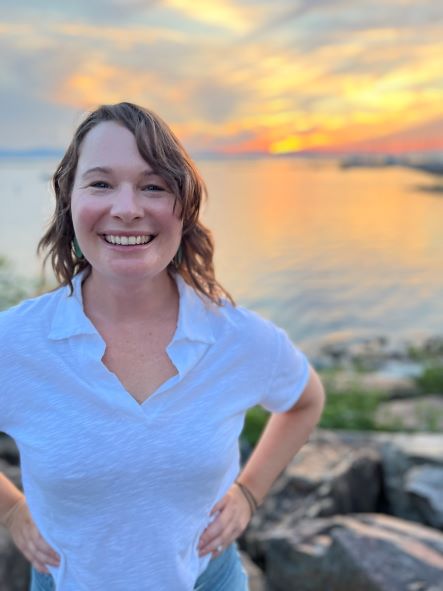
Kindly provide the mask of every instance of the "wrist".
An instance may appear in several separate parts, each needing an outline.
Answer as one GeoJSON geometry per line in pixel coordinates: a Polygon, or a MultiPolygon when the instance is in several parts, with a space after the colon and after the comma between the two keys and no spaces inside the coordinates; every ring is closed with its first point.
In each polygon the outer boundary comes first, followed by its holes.
{"type": "Polygon", "coordinates": [[[22,505],[26,504],[26,499],[23,494],[1,518],[1,524],[8,529],[9,529],[13,520],[14,516],[19,509],[22,505]]]}
{"type": "Polygon", "coordinates": [[[251,518],[257,509],[259,504],[255,496],[252,492],[248,486],[241,482],[238,479],[233,483],[237,485],[240,490],[247,501],[250,508],[251,518]]]}

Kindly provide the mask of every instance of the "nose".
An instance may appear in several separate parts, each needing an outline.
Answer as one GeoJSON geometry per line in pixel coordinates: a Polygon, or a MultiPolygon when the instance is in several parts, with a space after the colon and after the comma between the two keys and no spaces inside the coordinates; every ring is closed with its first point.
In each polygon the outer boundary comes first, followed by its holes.
{"type": "Polygon", "coordinates": [[[144,212],[139,196],[136,189],[129,185],[120,186],[114,197],[111,211],[111,215],[126,222],[141,218],[144,212]]]}

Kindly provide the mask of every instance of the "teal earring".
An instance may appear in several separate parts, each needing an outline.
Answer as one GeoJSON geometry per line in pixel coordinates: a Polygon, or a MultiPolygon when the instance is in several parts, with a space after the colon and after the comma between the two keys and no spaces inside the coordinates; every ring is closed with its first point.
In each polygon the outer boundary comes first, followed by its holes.
{"type": "Polygon", "coordinates": [[[84,256],[82,252],[76,237],[75,235],[72,242],[74,252],[77,258],[80,259],[84,258],[84,256]]]}

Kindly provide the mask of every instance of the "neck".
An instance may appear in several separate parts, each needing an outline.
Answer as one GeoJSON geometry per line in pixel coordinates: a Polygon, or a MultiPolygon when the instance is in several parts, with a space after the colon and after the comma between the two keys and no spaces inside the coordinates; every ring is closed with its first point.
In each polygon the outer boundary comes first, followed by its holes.
{"type": "Polygon", "coordinates": [[[178,311],[178,290],[175,282],[166,271],[155,278],[137,282],[108,280],[93,271],[83,285],[82,290],[85,314],[93,321],[98,320],[120,324],[138,323],[158,319],[166,315],[172,314],[176,315],[178,311]]]}

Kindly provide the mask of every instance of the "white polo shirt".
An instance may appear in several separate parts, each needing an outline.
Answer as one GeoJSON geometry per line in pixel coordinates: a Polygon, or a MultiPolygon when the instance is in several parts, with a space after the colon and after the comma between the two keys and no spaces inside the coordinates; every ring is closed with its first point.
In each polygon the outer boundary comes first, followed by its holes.
{"type": "Polygon", "coordinates": [[[137,402],[101,361],[106,344],[83,311],[80,275],[75,278],[72,298],[66,287],[25,302],[0,314],[0,429],[15,439],[20,452],[24,491],[33,518],[43,537],[61,557],[60,567],[47,566],[55,579],[57,591],[190,591],[212,556],[199,557],[197,547],[201,535],[211,520],[208,516],[215,503],[225,495],[240,471],[238,438],[242,430],[246,411],[258,404],[273,412],[285,412],[297,401],[306,384],[310,367],[304,355],[292,345],[285,332],[252,312],[226,303],[222,308],[203,300],[177,275],[180,298],[177,330],[166,351],[179,372],[156,390],[142,405],[137,402]]]}

